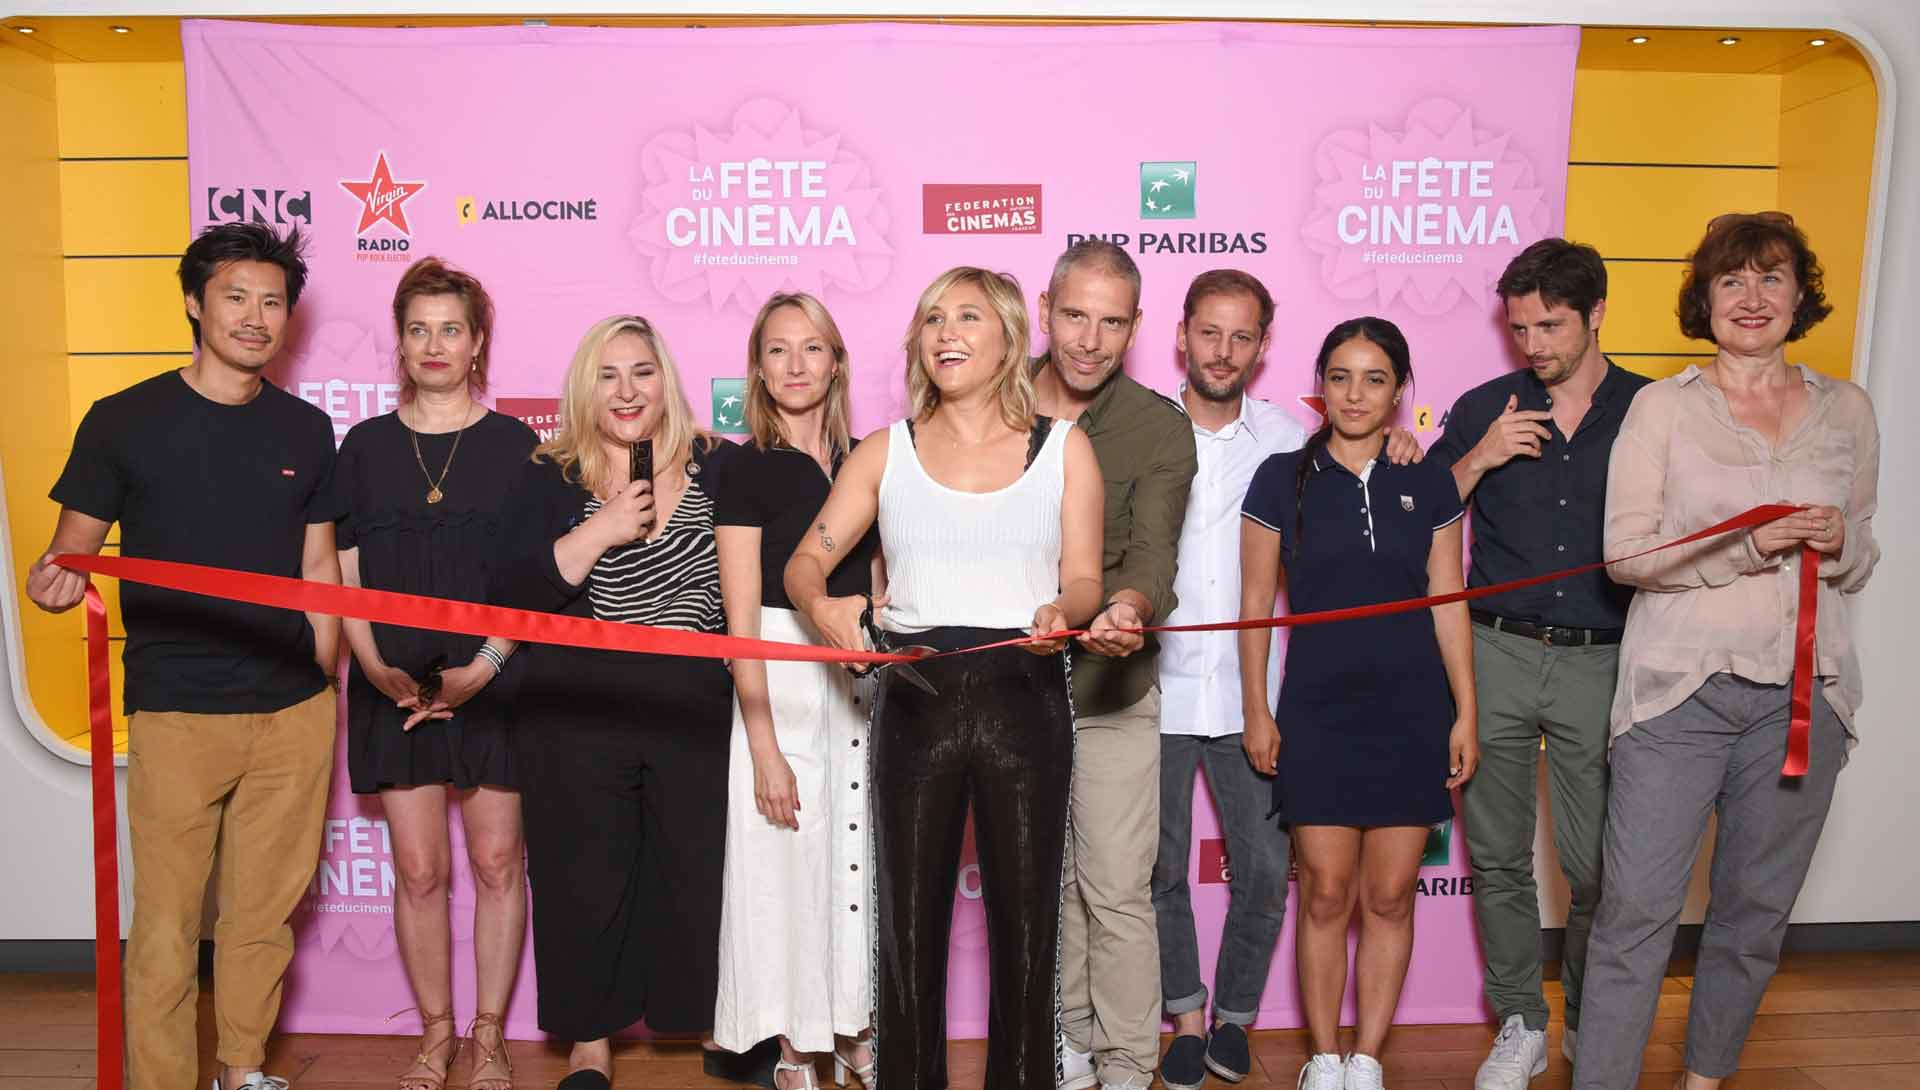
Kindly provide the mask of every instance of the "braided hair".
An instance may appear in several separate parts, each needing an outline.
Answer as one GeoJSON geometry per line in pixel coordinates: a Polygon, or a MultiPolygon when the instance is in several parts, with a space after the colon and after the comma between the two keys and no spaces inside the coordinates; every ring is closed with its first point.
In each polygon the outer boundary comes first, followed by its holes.
{"type": "MultiPolygon", "coordinates": [[[[1315,361],[1316,385],[1324,386],[1325,371],[1334,352],[1349,341],[1362,339],[1378,347],[1388,359],[1393,369],[1397,388],[1405,386],[1412,378],[1409,346],[1404,335],[1394,322],[1379,317],[1365,316],[1347,320],[1335,326],[1324,339],[1315,361]]],[[[1303,501],[1305,488],[1319,454],[1326,448],[1333,431],[1333,415],[1330,406],[1324,414],[1323,424],[1311,436],[1303,448],[1295,479],[1296,521],[1295,530],[1296,550],[1303,531],[1303,501]]]]}

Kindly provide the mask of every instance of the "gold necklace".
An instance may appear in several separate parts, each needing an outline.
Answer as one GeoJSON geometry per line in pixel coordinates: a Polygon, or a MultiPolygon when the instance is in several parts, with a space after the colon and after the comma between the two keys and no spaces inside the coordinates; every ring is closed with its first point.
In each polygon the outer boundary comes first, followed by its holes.
{"type": "MultiPolygon", "coordinates": [[[[454,433],[455,437],[447,459],[437,479],[427,470],[418,441],[418,433],[404,422],[404,418],[400,418],[403,426],[407,428],[416,460],[429,486],[425,501],[430,505],[440,503],[445,496],[440,486],[446,480],[465,429],[471,425],[463,415],[463,425],[454,433]]],[[[469,408],[468,415],[472,414],[469,408]]]]}

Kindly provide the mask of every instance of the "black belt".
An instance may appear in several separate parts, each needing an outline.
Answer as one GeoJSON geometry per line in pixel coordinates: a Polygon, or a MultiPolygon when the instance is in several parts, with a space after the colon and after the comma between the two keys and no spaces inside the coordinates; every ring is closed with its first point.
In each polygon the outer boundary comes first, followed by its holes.
{"type": "Polygon", "coordinates": [[[1539,639],[1545,644],[1558,646],[1611,645],[1620,643],[1624,632],[1623,628],[1591,629],[1540,625],[1529,622],[1511,619],[1480,610],[1470,610],[1470,616],[1474,622],[1493,629],[1526,638],[1539,639]]]}

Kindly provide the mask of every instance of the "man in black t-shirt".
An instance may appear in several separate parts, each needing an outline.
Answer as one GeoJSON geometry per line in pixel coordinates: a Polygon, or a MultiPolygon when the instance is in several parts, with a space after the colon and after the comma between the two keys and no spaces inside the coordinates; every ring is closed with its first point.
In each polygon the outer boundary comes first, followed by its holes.
{"type": "MultiPolygon", "coordinates": [[[[1472,610],[1481,765],[1461,791],[1461,811],[1474,879],[1474,904],[1486,964],[1485,995],[1502,1030],[1475,1078],[1475,1090],[1521,1090],[1546,1067],[1548,1007],[1542,988],[1538,903],[1533,870],[1537,772],[1544,741],[1555,844],[1570,891],[1562,965],[1565,1005],[1563,1052],[1571,1060],[1578,1027],[1587,938],[1600,895],[1600,856],[1606,808],[1609,720],[1621,637],[1631,592],[1599,571],[1484,598],[1472,610]]],[[[1450,467],[1460,496],[1473,512],[1470,587],[1485,586],[1599,561],[1610,451],[1633,397],[1649,380],[1615,366],[1601,353],[1598,333],[1606,312],[1607,272],[1600,255],[1590,247],[1553,237],[1531,245],[1511,262],[1498,284],[1511,336],[1528,365],[1467,391],[1455,402],[1431,455],[1450,467]]]]}
{"type": "MultiPolygon", "coordinates": [[[[128,582],[122,585],[126,710],[129,716],[127,808],[134,870],[134,907],[126,963],[128,1071],[131,1090],[182,1090],[198,1083],[196,1035],[197,955],[205,890],[218,842],[222,856],[215,937],[215,1010],[219,1033],[215,1090],[268,1086],[261,1069],[293,943],[289,919],[315,871],[333,756],[338,618],[227,602],[128,582]]],[[[80,424],[68,462],[50,496],[62,506],[53,541],[28,574],[28,594],[39,607],[57,613],[82,601],[86,577],[52,564],[57,554],[97,554],[118,521],[121,554],[338,583],[330,421],[318,409],[263,381],[262,370],[277,355],[306,274],[297,230],[284,238],[260,224],[209,227],[188,247],[178,271],[198,351],[192,363],[95,402],[80,424]]]]}

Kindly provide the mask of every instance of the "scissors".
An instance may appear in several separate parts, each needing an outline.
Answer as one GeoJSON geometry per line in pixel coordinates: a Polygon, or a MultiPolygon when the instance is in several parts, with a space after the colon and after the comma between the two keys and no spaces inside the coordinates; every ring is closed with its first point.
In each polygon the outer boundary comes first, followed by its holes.
{"type": "MultiPolygon", "coordinates": [[[[872,597],[868,595],[859,620],[870,648],[879,652],[913,655],[929,655],[937,653],[937,648],[925,645],[893,646],[890,636],[875,624],[872,597]]],[[[933,697],[939,695],[937,690],[911,663],[885,663],[876,667],[880,671],[893,670],[906,681],[933,697]]],[[[875,667],[871,665],[857,672],[862,676],[874,671],[875,667]]]]}

